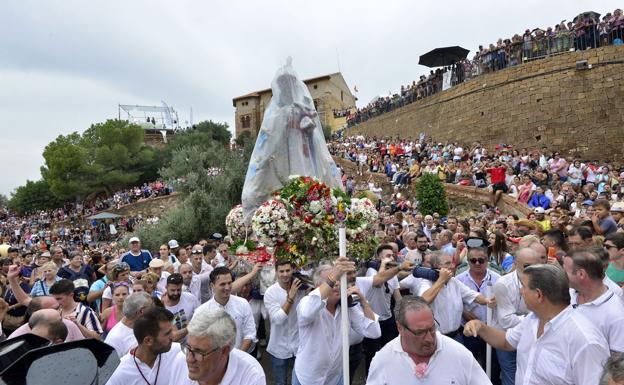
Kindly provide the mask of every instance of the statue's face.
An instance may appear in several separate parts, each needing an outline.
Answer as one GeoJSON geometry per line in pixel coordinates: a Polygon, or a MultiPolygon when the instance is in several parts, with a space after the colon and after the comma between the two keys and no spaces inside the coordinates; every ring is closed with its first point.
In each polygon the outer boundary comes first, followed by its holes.
{"type": "Polygon", "coordinates": [[[293,97],[292,93],[293,87],[293,83],[295,79],[287,75],[282,75],[277,81],[280,91],[280,100],[281,104],[286,105],[293,103],[293,97]]]}

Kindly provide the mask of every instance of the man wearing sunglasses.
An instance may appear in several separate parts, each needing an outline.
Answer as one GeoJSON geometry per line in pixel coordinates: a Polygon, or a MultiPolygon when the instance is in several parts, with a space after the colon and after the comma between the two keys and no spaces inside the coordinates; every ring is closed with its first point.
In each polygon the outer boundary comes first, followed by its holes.
{"type": "MultiPolygon", "coordinates": [[[[492,290],[493,286],[501,276],[488,268],[488,257],[487,248],[484,241],[479,247],[468,247],[468,253],[467,257],[469,269],[458,275],[457,279],[471,289],[477,292],[482,293],[489,297],[493,295],[492,290]]],[[[477,337],[465,337],[463,339],[463,343],[473,354],[483,369],[485,368],[486,360],[486,345],[484,341],[477,337]]],[[[487,318],[487,310],[486,306],[474,303],[464,306],[462,317],[464,321],[468,321],[476,319],[486,322],[487,318]]],[[[493,377],[497,376],[498,363],[495,359],[496,363],[493,367],[493,377]]],[[[473,238],[469,238],[467,243],[474,244],[473,238]]]]}
{"type": "Polygon", "coordinates": [[[122,357],[118,366],[108,381],[106,385],[121,385],[178,384],[177,372],[173,370],[175,358],[180,352],[180,345],[173,342],[174,335],[173,314],[169,311],[161,307],[151,307],[142,314],[134,323],[133,332],[135,337],[138,342],[138,346],[122,357]]]}
{"type": "Polygon", "coordinates": [[[188,328],[189,332],[187,342],[182,345],[182,352],[177,355],[172,370],[173,374],[171,384],[183,385],[204,384],[237,385],[241,384],[250,385],[266,385],[266,380],[264,372],[259,362],[250,355],[234,347],[236,336],[236,324],[230,315],[221,309],[211,309],[204,312],[197,313],[190,322],[188,328]]]}
{"type": "Polygon", "coordinates": [[[399,336],[392,340],[376,354],[372,361],[366,385],[401,384],[416,384],[433,385],[444,384],[467,385],[486,385],[491,383],[486,374],[466,348],[452,339],[439,332],[439,327],[427,302],[422,297],[406,296],[397,304],[396,313],[396,319],[399,336]]]}
{"type": "Polygon", "coordinates": [[[532,313],[523,318],[521,322],[505,332],[485,324],[479,320],[470,321],[465,326],[464,335],[479,336],[495,348],[510,351],[517,350],[517,369],[515,377],[515,384],[595,384],[599,382],[603,364],[610,355],[608,343],[598,328],[580,313],[571,307],[567,273],[555,265],[539,264],[525,268],[521,277],[521,294],[528,308],[532,313]]]}

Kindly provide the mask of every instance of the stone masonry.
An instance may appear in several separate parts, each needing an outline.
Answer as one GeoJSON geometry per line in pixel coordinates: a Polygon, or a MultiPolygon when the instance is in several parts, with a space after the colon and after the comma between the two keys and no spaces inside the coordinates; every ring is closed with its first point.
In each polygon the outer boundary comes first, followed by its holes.
{"type": "Polygon", "coordinates": [[[512,144],[517,148],[558,148],[566,155],[577,155],[584,159],[616,160],[618,164],[624,153],[624,46],[611,46],[602,48],[563,54],[539,60],[478,77],[455,87],[348,129],[347,135],[361,134],[382,136],[395,135],[417,139],[420,131],[437,141],[456,141],[471,144],[477,140],[490,149],[500,143],[512,144]],[[576,61],[587,60],[592,68],[581,70],[576,70],[576,61]]]}

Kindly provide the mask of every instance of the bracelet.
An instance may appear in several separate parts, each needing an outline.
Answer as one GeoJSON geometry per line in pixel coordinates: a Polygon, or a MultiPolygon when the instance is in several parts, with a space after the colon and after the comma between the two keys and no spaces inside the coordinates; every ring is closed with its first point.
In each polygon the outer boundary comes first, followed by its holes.
{"type": "Polygon", "coordinates": [[[329,287],[333,289],[336,284],[337,283],[333,280],[328,278],[325,282],[329,287]]]}
{"type": "Polygon", "coordinates": [[[294,300],[290,298],[287,298],[287,302],[292,305],[294,302],[294,300]]]}

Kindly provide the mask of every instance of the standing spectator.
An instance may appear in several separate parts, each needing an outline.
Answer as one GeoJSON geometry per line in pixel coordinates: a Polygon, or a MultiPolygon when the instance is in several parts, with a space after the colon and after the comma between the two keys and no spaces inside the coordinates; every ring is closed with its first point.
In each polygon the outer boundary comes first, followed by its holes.
{"type": "Polygon", "coordinates": [[[174,273],[167,278],[166,292],[162,297],[162,301],[166,309],[170,311],[173,315],[173,321],[176,328],[173,334],[174,341],[181,341],[185,339],[187,332],[187,327],[188,323],[192,318],[194,313],[199,306],[199,300],[193,295],[187,292],[182,292],[183,280],[182,274],[174,273]]]}
{"type": "Polygon", "coordinates": [[[153,306],[153,299],[146,293],[135,292],[127,297],[124,301],[122,311],[123,317],[108,333],[104,342],[113,347],[120,359],[138,344],[133,332],[133,328],[136,321],[146,310],[153,306]]]}
{"type": "Polygon", "coordinates": [[[141,245],[139,237],[133,237],[129,239],[130,250],[121,257],[121,261],[127,263],[130,267],[131,275],[138,278],[145,272],[146,272],[152,257],[149,251],[141,249],[141,245]]]}

